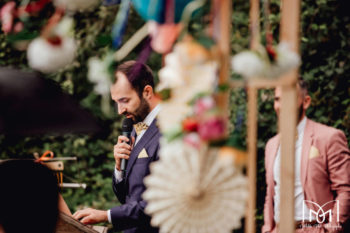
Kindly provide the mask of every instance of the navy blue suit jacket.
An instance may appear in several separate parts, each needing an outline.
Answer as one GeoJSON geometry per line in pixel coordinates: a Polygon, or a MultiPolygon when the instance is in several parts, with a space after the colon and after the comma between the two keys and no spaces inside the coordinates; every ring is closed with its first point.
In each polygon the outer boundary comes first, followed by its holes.
{"type": "MultiPolygon", "coordinates": [[[[121,204],[120,206],[113,207],[111,210],[111,219],[115,230],[125,230],[124,233],[149,233],[157,232],[159,230],[150,226],[150,217],[145,214],[144,211],[146,203],[141,196],[146,188],[142,180],[150,173],[149,166],[151,162],[158,160],[159,139],[161,135],[157,126],[156,125],[156,119],[155,119],[135,146],[132,151],[127,165],[125,178],[121,181],[117,183],[113,173],[113,190],[121,204]],[[138,158],[138,156],[144,148],[149,156],[146,158],[138,158]]],[[[135,135],[134,130],[131,135],[135,135]]]]}

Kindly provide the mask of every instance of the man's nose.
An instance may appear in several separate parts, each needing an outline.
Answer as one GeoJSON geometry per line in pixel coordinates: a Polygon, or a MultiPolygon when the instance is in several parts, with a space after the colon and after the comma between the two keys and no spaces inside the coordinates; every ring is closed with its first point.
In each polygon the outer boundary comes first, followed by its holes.
{"type": "Polygon", "coordinates": [[[126,108],[124,106],[120,105],[118,105],[118,114],[121,115],[126,112],[126,108]]]}
{"type": "Polygon", "coordinates": [[[276,112],[277,113],[278,113],[280,108],[280,104],[276,102],[274,104],[274,109],[276,112]]]}

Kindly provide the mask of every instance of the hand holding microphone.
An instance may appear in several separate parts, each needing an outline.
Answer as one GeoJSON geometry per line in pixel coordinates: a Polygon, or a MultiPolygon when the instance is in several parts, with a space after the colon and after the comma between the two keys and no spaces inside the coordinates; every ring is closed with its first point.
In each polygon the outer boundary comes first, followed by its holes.
{"type": "Polygon", "coordinates": [[[127,161],[129,158],[132,148],[131,144],[132,145],[134,140],[135,139],[131,137],[131,133],[133,128],[133,123],[132,119],[128,118],[127,118],[123,120],[122,127],[122,135],[118,137],[118,142],[114,147],[114,155],[116,163],[116,169],[122,172],[122,178],[126,177],[125,176],[125,170],[127,165],[127,161]]]}

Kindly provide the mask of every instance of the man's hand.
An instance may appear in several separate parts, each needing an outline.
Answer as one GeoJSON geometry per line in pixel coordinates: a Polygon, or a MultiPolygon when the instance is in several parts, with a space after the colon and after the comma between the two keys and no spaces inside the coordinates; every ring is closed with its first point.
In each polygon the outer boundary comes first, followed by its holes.
{"type": "MultiPolygon", "coordinates": [[[[116,169],[120,171],[120,159],[129,159],[130,153],[131,155],[132,146],[131,146],[128,144],[129,140],[127,137],[123,136],[119,136],[118,138],[118,142],[114,147],[114,156],[116,164],[116,169]]],[[[135,139],[136,138],[132,137],[132,144],[134,143],[135,139]]]]}
{"type": "Polygon", "coordinates": [[[85,224],[95,224],[103,222],[108,222],[108,220],[107,211],[93,209],[91,208],[85,208],[87,209],[80,210],[76,212],[73,214],[73,218],[74,218],[85,224]]]}

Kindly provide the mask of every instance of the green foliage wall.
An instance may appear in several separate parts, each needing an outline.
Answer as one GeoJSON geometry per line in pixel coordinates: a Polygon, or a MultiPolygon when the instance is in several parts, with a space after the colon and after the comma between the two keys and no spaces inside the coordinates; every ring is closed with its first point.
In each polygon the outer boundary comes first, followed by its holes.
{"type": "MultiPolygon", "coordinates": [[[[66,157],[77,156],[78,162],[70,161],[65,162],[64,178],[65,182],[87,183],[87,189],[62,189],[62,193],[72,212],[83,207],[90,207],[102,209],[107,209],[119,204],[112,190],[112,174],[114,167],[113,147],[120,133],[120,117],[115,112],[111,115],[105,115],[101,110],[101,97],[93,93],[93,86],[87,79],[87,61],[89,57],[96,56],[102,57],[110,48],[110,32],[119,6],[112,6],[108,7],[101,7],[91,12],[74,14],[75,26],[75,38],[79,45],[76,60],[62,71],[47,76],[47,78],[52,79],[60,83],[64,91],[68,93],[99,120],[105,131],[97,135],[77,135],[53,136],[47,135],[23,138],[11,136],[0,136],[0,159],[13,158],[33,158],[34,151],[40,154],[47,150],[53,151],[57,157],[66,157]]],[[[26,53],[15,49],[1,31],[0,38],[0,66],[10,66],[23,69],[30,69],[27,64],[26,53]]],[[[131,11],[124,40],[126,40],[145,23],[135,12],[131,11]]],[[[41,22],[33,25],[33,33],[40,33],[40,28],[53,13],[52,8],[48,7],[46,17],[40,19],[32,18],[41,22]]],[[[158,70],[161,65],[160,55],[152,54],[148,63],[153,70],[158,70]]],[[[136,59],[142,45],[134,50],[126,59],[136,59]]],[[[111,100],[110,105],[114,106],[111,100]]]]}
{"type": "MultiPolygon", "coordinates": [[[[79,13],[74,16],[76,23],[75,37],[79,43],[79,48],[77,60],[63,71],[47,76],[60,83],[63,89],[74,97],[100,120],[106,131],[99,135],[69,135],[57,137],[51,136],[42,136],[28,138],[8,137],[0,136],[0,159],[18,157],[32,157],[33,152],[41,153],[48,149],[54,151],[57,156],[78,156],[78,162],[65,162],[65,174],[79,182],[88,183],[88,189],[63,189],[62,193],[72,211],[85,206],[106,209],[118,204],[112,191],[111,180],[114,164],[113,147],[120,132],[120,117],[115,114],[109,117],[103,114],[100,107],[100,97],[93,93],[92,86],[87,80],[87,59],[92,56],[102,56],[109,48],[108,37],[118,7],[102,7],[90,13],[79,13]]],[[[301,52],[303,61],[300,70],[301,75],[310,83],[310,93],[313,99],[312,105],[308,112],[308,116],[315,120],[338,128],[344,131],[350,142],[350,61],[350,44],[348,38],[350,34],[350,18],[346,10],[346,0],[303,0],[301,11],[301,52]]],[[[259,231],[263,222],[262,212],[265,193],[264,147],[267,140],[276,133],[276,117],[273,110],[273,90],[259,90],[258,137],[258,164],[257,231],[259,231]]],[[[233,4],[231,48],[233,54],[248,48],[249,40],[248,18],[249,14],[249,1],[237,0],[233,4]]],[[[17,67],[28,70],[25,53],[15,50],[7,40],[5,34],[0,34],[0,65],[17,67]]],[[[246,115],[246,93],[244,89],[239,88],[231,91],[231,101],[230,108],[232,125],[235,126],[237,114],[246,115]]],[[[269,18],[276,43],[278,38],[280,13],[279,8],[280,1],[271,0],[271,14],[269,18]]],[[[125,40],[129,38],[144,22],[133,10],[130,15],[125,40]]],[[[152,69],[156,71],[161,67],[161,56],[153,53],[148,62],[152,69]]],[[[135,59],[142,46],[138,46],[126,59],[135,59]]],[[[197,25],[199,29],[204,21],[199,21],[197,25]]],[[[262,29],[262,39],[265,33],[262,29]]],[[[39,23],[36,30],[40,30],[39,23]]],[[[234,74],[231,78],[238,78],[234,74]]],[[[265,19],[262,13],[261,20],[265,19]]],[[[243,136],[247,133],[244,129],[243,136]]]]}

